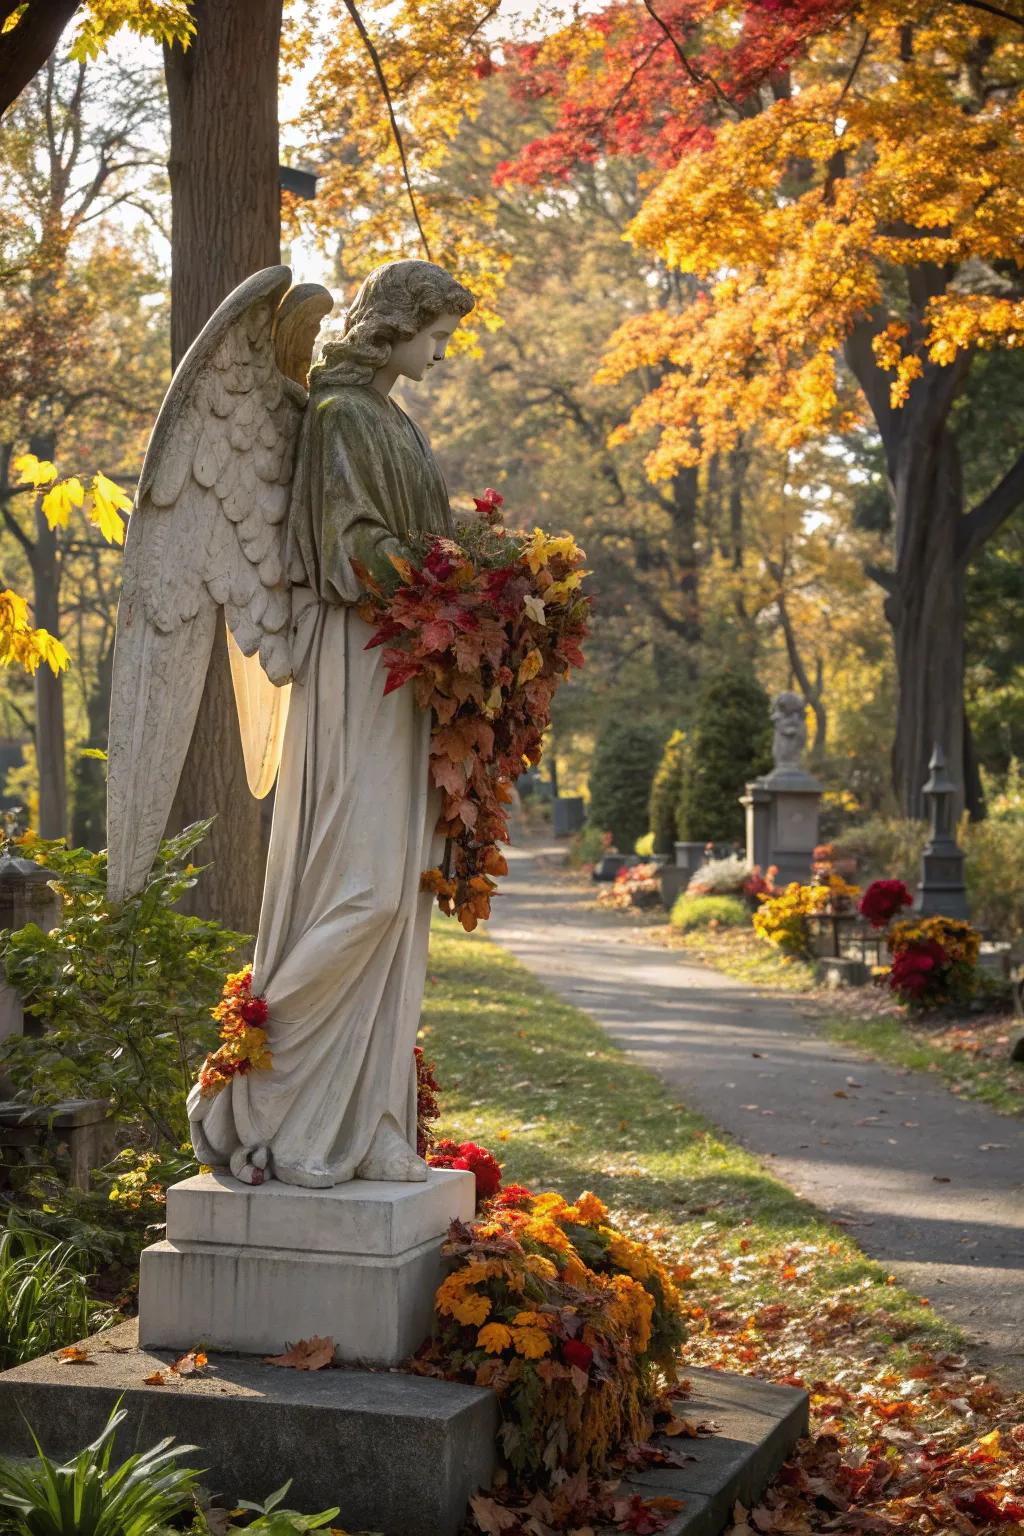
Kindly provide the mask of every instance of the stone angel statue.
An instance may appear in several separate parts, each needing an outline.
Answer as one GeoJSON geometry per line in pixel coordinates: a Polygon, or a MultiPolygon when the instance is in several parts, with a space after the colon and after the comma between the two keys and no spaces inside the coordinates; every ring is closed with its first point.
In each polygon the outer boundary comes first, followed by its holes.
{"type": "Polygon", "coordinates": [[[332,305],[327,290],[307,285],[289,290],[290,270],[276,266],[251,276],[222,303],[182,361],[171,383],[148,447],[128,533],[116,638],[108,765],[109,892],[116,901],[141,887],[164,831],[194,726],[212,646],[227,642],[250,788],[262,796],[278,781],[252,988],[266,997],[272,1068],[237,1075],[213,1098],[193,1088],[188,1107],[198,1159],[252,1184],[273,1177],[291,1185],[326,1187],[355,1178],[425,1180],[427,1167],[416,1154],[416,1089],[413,1051],[425,978],[431,897],[419,892],[419,872],[437,860],[439,799],[428,779],[430,721],[407,688],[385,695],[381,650],[365,650],[371,631],[355,610],[360,595],[351,557],[372,569],[421,531],[451,533],[453,525],[444,481],[423,432],[389,395],[398,376],[422,381],[475,301],[471,293],[433,263],[403,259],[374,269],[310,370],[317,327],[332,305]]]}

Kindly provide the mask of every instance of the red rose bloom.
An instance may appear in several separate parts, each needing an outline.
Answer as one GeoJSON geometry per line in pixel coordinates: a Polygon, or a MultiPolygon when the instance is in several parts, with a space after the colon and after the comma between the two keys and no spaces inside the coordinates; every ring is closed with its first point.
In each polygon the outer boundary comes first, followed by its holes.
{"type": "Polygon", "coordinates": [[[562,1344],[561,1351],[563,1359],[569,1366],[574,1366],[585,1373],[589,1371],[593,1358],[593,1350],[581,1341],[576,1339],[569,1339],[562,1344]]]}
{"type": "Polygon", "coordinates": [[[891,919],[903,908],[912,905],[912,896],[907,886],[900,880],[878,880],[870,884],[865,891],[859,904],[858,910],[874,928],[879,929],[886,927],[891,919]]]}
{"type": "Polygon", "coordinates": [[[266,1022],[268,1015],[268,1006],[266,1000],[262,995],[248,999],[240,1005],[240,1013],[247,1026],[262,1027],[266,1022]]]}

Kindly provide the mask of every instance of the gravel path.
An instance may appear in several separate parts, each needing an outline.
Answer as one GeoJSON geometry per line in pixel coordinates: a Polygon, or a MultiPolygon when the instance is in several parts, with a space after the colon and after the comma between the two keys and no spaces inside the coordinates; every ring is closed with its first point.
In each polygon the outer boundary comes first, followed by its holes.
{"type": "Polygon", "coordinates": [[[639,938],[618,913],[594,908],[592,891],[552,878],[528,851],[514,850],[488,932],[557,993],[596,1019],[614,1040],[673,1086],[681,1097],[767,1163],[788,1185],[850,1230],[862,1247],[977,1339],[979,1360],[1024,1389],[1024,1123],[953,1095],[929,1077],[874,1062],[822,1038],[792,999],[752,989],[639,938]]]}

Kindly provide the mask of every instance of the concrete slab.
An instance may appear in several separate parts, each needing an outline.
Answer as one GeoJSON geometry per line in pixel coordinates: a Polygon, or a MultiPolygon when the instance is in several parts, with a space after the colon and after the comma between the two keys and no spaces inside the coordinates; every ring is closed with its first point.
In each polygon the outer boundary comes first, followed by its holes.
{"type": "Polygon", "coordinates": [[[309,1373],[269,1366],[254,1358],[214,1354],[202,1375],[179,1378],[168,1373],[171,1352],[140,1349],[133,1321],[85,1341],[90,1363],[70,1366],[52,1354],[0,1374],[0,1454],[25,1455],[32,1450],[24,1419],[29,1420],[50,1455],[67,1458],[97,1435],[118,1397],[130,1414],[116,1445],[123,1456],[169,1435],[200,1447],[185,1463],[207,1468],[204,1483],[230,1497],[263,1498],[291,1476],[290,1506],[312,1513],[337,1504],[344,1527],[380,1531],[386,1536],[457,1536],[471,1493],[490,1484],[494,1471],[497,1403],[490,1391],[391,1371],[375,1372],[338,1368],[309,1373]],[[145,1377],[163,1371],[168,1385],[146,1386],[145,1377]]]}
{"type": "Polygon", "coordinates": [[[679,1499],[684,1507],[669,1529],[669,1536],[718,1536],[729,1522],[736,1499],[751,1507],[808,1429],[809,1399],[805,1391],[728,1373],[699,1369],[686,1372],[693,1394],[679,1405],[680,1416],[698,1421],[709,1420],[719,1424],[719,1433],[695,1440],[675,1438],[666,1444],[695,1458],[682,1467],[653,1467],[628,1477],[627,1489],[648,1498],[661,1496],[679,1499]]]}

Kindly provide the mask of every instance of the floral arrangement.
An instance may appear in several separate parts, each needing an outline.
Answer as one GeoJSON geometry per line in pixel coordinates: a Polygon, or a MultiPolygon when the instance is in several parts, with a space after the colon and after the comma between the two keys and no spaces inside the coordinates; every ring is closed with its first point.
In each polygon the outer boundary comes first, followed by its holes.
{"type": "Polygon", "coordinates": [[[472,1142],[456,1143],[450,1140],[442,1140],[437,1142],[427,1156],[427,1162],[434,1167],[466,1170],[474,1173],[478,1206],[497,1193],[501,1186],[502,1170],[494,1156],[487,1150],[472,1142]]]}
{"type": "Polygon", "coordinates": [[[752,872],[745,859],[738,854],[719,858],[711,858],[693,874],[688,884],[689,893],[699,895],[728,895],[741,893],[752,872]]]}
{"type": "Polygon", "coordinates": [[[874,929],[884,929],[901,910],[912,905],[912,894],[904,882],[897,879],[880,879],[868,885],[859,903],[858,911],[874,929]]]}
{"type": "Polygon", "coordinates": [[[617,873],[613,882],[598,893],[598,904],[624,910],[631,908],[647,908],[660,904],[659,865],[653,861],[629,866],[623,866],[617,873]]]}
{"type": "Polygon", "coordinates": [[[610,1225],[606,1206],[589,1192],[570,1204],[555,1192],[535,1194],[515,1184],[494,1196],[473,1225],[454,1223],[444,1250],[453,1267],[435,1294],[436,1332],[412,1364],[414,1370],[489,1386],[498,1396],[502,1411],[501,1446],[513,1470],[527,1482],[537,1482],[557,1470],[603,1474],[611,1455],[626,1444],[646,1441],[666,1378],[674,1386],[683,1327],[679,1296],[669,1272],[647,1248],[610,1225]]]}
{"type": "Polygon", "coordinates": [[[208,1054],[199,1073],[200,1090],[204,1097],[212,1097],[219,1093],[233,1077],[255,1070],[268,1071],[272,1064],[272,1055],[267,1044],[266,1022],[268,1010],[266,999],[261,995],[253,995],[251,966],[227,976],[220,1003],[212,1010],[212,1016],[220,1025],[219,1033],[222,1044],[216,1051],[208,1054]]]}
{"type": "Polygon", "coordinates": [[[754,864],[751,869],[741,888],[742,894],[746,901],[755,909],[762,897],[774,896],[776,890],[775,881],[778,872],[777,865],[770,865],[766,871],[762,871],[760,864],[754,864]]]}
{"type": "Polygon", "coordinates": [[[920,1008],[935,1007],[966,1001],[973,993],[977,981],[976,967],[980,946],[980,936],[970,923],[951,918],[936,916],[915,920],[894,923],[886,939],[892,958],[891,967],[880,979],[904,1005],[920,1008]]]}
{"type": "Polygon", "coordinates": [[[530,537],[512,534],[501,525],[502,496],[490,488],[475,502],[481,518],[461,529],[458,540],[425,535],[412,546],[409,559],[390,555],[391,572],[381,576],[352,561],[366,594],[358,612],[375,628],[369,646],[385,646],[386,693],[412,681],[418,705],[433,711],[430,774],[444,796],[439,828],[447,837],[444,866],[422,872],[422,888],[435,894],[441,911],[458,917],[467,932],[488,916],[497,878],[508,871],[498,844],[509,841],[507,811],[512,785],[526,766],[538,763],[555,688],[583,663],[581,643],[587,633],[590,599],[581,593],[583,555],[571,537],[550,537],[537,528],[530,537]]]}
{"type": "Polygon", "coordinates": [[[758,936],[792,956],[806,955],[811,949],[811,918],[819,916],[835,916],[852,911],[860,895],[860,888],[832,872],[825,880],[810,884],[792,882],[779,892],[761,894],[759,907],[753,916],[753,927],[758,936]]]}

